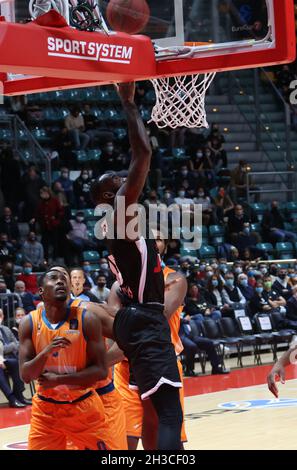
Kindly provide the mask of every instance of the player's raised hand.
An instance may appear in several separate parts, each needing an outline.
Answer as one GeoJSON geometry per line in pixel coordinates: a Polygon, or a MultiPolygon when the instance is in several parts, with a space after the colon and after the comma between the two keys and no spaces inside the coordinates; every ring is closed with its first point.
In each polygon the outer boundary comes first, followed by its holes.
{"type": "Polygon", "coordinates": [[[123,104],[128,103],[134,103],[135,89],[135,82],[130,82],[126,83],[122,83],[115,85],[118,93],[120,97],[123,104]]]}

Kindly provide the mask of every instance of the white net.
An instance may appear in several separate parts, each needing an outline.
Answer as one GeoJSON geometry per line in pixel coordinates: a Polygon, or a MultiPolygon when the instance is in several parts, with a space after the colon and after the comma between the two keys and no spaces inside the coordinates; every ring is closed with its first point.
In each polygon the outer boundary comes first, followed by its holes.
{"type": "Polygon", "coordinates": [[[208,73],[206,74],[198,74],[186,76],[160,78],[151,80],[155,89],[156,99],[156,103],[152,111],[151,122],[155,122],[159,128],[169,127],[174,129],[179,127],[198,128],[204,127],[208,128],[205,107],[205,99],[206,93],[214,78],[217,73],[208,73]]]}

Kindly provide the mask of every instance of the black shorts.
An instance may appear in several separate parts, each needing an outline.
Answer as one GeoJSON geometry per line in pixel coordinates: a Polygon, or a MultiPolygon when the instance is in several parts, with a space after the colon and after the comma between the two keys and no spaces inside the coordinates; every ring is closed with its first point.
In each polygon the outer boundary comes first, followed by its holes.
{"type": "Polygon", "coordinates": [[[132,375],[143,400],[153,394],[163,384],[168,384],[180,388],[182,385],[180,379],[174,347],[171,341],[171,335],[169,325],[167,320],[163,313],[163,307],[157,305],[144,304],[140,305],[131,305],[119,310],[116,315],[113,328],[115,339],[118,345],[123,351],[129,362],[132,375]]]}

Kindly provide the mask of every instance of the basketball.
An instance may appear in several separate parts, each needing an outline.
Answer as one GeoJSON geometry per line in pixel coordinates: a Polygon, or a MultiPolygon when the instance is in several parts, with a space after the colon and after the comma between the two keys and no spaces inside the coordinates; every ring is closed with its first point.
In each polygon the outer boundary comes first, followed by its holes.
{"type": "Polygon", "coordinates": [[[135,34],[141,32],[145,27],[148,22],[150,15],[150,8],[145,0],[111,0],[108,4],[106,12],[107,19],[110,25],[115,31],[124,32],[130,34],[135,34]]]}

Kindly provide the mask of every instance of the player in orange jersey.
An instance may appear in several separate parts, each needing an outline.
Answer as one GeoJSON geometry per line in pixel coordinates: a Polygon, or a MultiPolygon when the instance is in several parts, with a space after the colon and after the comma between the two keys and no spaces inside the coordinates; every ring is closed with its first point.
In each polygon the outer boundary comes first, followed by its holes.
{"type": "MultiPolygon", "coordinates": [[[[116,364],[114,377],[116,389],[120,392],[125,407],[128,445],[130,450],[135,450],[141,437],[146,450],[156,449],[157,439],[158,418],[149,400],[141,401],[137,390],[129,388],[129,379],[130,373],[128,361],[124,359],[116,364]]],[[[184,350],[178,334],[180,325],[180,314],[182,310],[181,304],[183,303],[187,288],[187,281],[181,273],[177,273],[168,267],[164,267],[163,271],[165,283],[165,314],[169,322],[171,333],[171,337],[177,356],[184,350]]],[[[116,307],[117,309],[121,307],[120,300],[117,294],[118,285],[115,283],[112,288],[109,300],[109,304],[116,307]]],[[[162,235],[161,230],[155,234],[159,251],[162,256],[166,251],[167,242],[162,235]]],[[[115,357],[111,360],[114,364],[122,356],[115,346],[110,352],[115,357]]],[[[183,423],[181,434],[181,443],[187,440],[183,423]]],[[[184,400],[183,387],[180,390],[180,400],[183,408],[184,400]]],[[[180,361],[177,361],[181,379],[182,381],[182,367],[180,361]]]]}
{"type": "MultiPolygon", "coordinates": [[[[109,450],[127,450],[126,423],[125,413],[121,397],[119,393],[115,388],[113,383],[111,369],[109,369],[107,378],[97,382],[95,386],[96,391],[99,396],[103,404],[105,417],[107,428],[105,429],[104,440],[109,450]]],[[[99,317],[101,321],[103,334],[109,337],[112,337],[113,316],[116,310],[101,304],[97,304],[79,299],[74,299],[71,304],[91,311],[99,317]]],[[[55,269],[63,273],[69,278],[69,274],[66,268],[59,266],[54,266],[55,269]]],[[[76,448],[73,442],[68,443],[67,449],[76,449],[76,448]]]]}
{"type": "Polygon", "coordinates": [[[66,450],[67,440],[71,441],[78,450],[90,449],[95,450],[107,448],[103,438],[106,427],[103,405],[94,388],[94,384],[100,379],[106,378],[108,372],[100,319],[94,313],[75,305],[68,305],[70,290],[69,276],[52,267],[44,276],[40,290],[44,306],[25,317],[20,326],[20,369],[23,380],[27,383],[37,379],[37,394],[33,397],[32,414],[29,438],[29,450],[66,450]]]}

